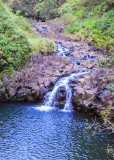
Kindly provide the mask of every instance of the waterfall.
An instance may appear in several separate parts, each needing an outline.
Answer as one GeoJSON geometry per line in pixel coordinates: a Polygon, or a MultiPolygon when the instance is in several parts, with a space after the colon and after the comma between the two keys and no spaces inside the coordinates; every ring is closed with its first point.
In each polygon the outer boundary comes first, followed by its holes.
{"type": "MultiPolygon", "coordinates": [[[[41,105],[37,107],[38,110],[43,111],[47,111],[52,110],[55,106],[56,108],[56,100],[57,102],[56,96],[58,92],[61,87],[64,88],[64,89],[66,93],[64,108],[63,110],[65,111],[69,111],[73,109],[72,102],[72,87],[71,89],[70,84],[71,80],[75,80],[80,76],[87,74],[89,71],[88,69],[87,71],[78,73],[74,73],[66,77],[64,77],[57,81],[52,91],[48,92],[45,98],[44,104],[41,105]]],[[[84,55],[84,57],[83,59],[79,58],[75,58],[71,53],[75,50],[74,49],[73,47],[69,48],[65,46],[60,42],[56,42],[57,46],[57,48],[56,52],[58,55],[66,58],[68,57],[72,58],[69,61],[69,65],[71,62],[74,66],[82,64],[84,60],[93,59],[94,59],[94,57],[89,55],[86,53],[81,53],[79,54],[84,55]]],[[[47,30],[47,27],[44,27],[38,28],[33,24],[32,23],[32,27],[35,29],[36,33],[41,33],[47,30]]]]}
{"type": "Polygon", "coordinates": [[[47,101],[45,103],[46,106],[53,106],[54,102],[55,100],[56,102],[56,94],[58,90],[60,87],[64,87],[64,88],[66,91],[66,103],[64,107],[64,109],[69,109],[67,110],[72,109],[71,99],[72,95],[72,91],[69,85],[69,81],[70,81],[72,77],[73,79],[73,75],[69,75],[71,76],[61,78],[55,85],[53,89],[49,95],[48,94],[49,97],[47,101]]]}
{"type": "Polygon", "coordinates": [[[37,107],[38,110],[43,111],[47,111],[51,110],[55,108],[56,96],[57,93],[60,87],[63,87],[65,89],[66,93],[66,99],[65,104],[63,110],[64,111],[69,111],[73,110],[72,101],[72,90],[70,86],[70,82],[71,80],[75,80],[80,76],[82,76],[88,73],[90,71],[88,70],[89,71],[78,73],[73,73],[70,75],[66,77],[64,77],[57,81],[55,85],[54,86],[53,90],[46,95],[46,98],[44,102],[44,105],[42,105],[39,107],[37,107]]]}

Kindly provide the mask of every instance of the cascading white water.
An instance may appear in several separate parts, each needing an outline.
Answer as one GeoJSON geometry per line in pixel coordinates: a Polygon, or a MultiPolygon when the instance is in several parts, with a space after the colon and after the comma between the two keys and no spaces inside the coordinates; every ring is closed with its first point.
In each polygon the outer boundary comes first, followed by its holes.
{"type": "Polygon", "coordinates": [[[48,106],[53,106],[54,103],[53,103],[56,99],[56,94],[58,90],[60,87],[64,87],[64,88],[66,92],[66,103],[64,107],[64,109],[71,109],[72,107],[71,102],[72,92],[70,87],[69,84],[70,79],[74,77],[72,75],[70,76],[61,78],[55,85],[52,91],[49,95],[48,101],[45,102],[45,105],[48,106]]]}
{"type": "Polygon", "coordinates": [[[61,43],[57,43],[57,54],[63,57],[68,57],[73,50],[71,49],[73,48],[68,48],[62,45],[64,44],[61,43]]]}
{"type": "MultiPolygon", "coordinates": [[[[54,107],[54,101],[56,101],[56,96],[57,92],[60,87],[64,87],[64,88],[66,91],[66,101],[64,107],[64,111],[68,111],[73,109],[71,100],[72,98],[72,90],[69,83],[70,83],[70,81],[75,79],[79,77],[80,76],[87,74],[89,71],[85,71],[87,72],[75,73],[74,73],[69,76],[61,78],[55,85],[53,89],[49,94],[48,92],[48,99],[46,99],[45,104],[41,107],[43,107],[42,109],[47,109],[45,108],[46,106],[48,110],[49,109],[51,108],[49,107],[54,107]]],[[[41,110],[41,108],[39,109],[41,110]]]]}
{"type": "MultiPolygon", "coordinates": [[[[56,95],[58,91],[60,88],[60,87],[64,88],[64,89],[66,92],[66,101],[64,107],[64,111],[68,111],[73,109],[71,101],[72,97],[72,90],[69,83],[70,83],[70,81],[77,78],[82,75],[86,74],[90,71],[85,71],[87,72],[75,73],[74,73],[69,76],[61,78],[55,85],[52,91],[46,95],[46,99],[45,100],[44,105],[41,105],[37,107],[38,110],[43,111],[47,111],[52,110],[55,106],[54,102],[56,102],[56,95]]],[[[72,58],[71,61],[68,62],[73,63],[73,65],[80,65],[80,64],[83,60],[74,58],[73,57],[71,54],[72,51],[73,53],[73,48],[68,48],[64,46],[61,42],[56,42],[57,46],[57,54],[60,56],[64,57],[68,58],[66,57],[70,57],[72,58]]],[[[35,28],[36,32],[37,33],[41,33],[47,30],[46,26],[39,29],[32,24],[32,27],[35,28]]],[[[93,57],[86,54],[87,53],[83,53],[81,54],[85,55],[84,61],[85,60],[88,59],[93,59],[93,57]]]]}
{"type": "Polygon", "coordinates": [[[55,109],[56,107],[54,106],[54,102],[56,102],[56,95],[60,87],[63,87],[65,89],[66,93],[66,101],[64,106],[63,111],[72,111],[72,108],[73,110],[71,99],[72,101],[72,90],[70,86],[70,82],[71,80],[75,80],[79,77],[88,73],[89,73],[90,70],[87,71],[78,73],[73,73],[69,76],[61,78],[59,81],[57,81],[52,91],[47,93],[46,98],[44,102],[44,105],[41,105],[36,108],[37,109],[41,111],[49,111],[55,109]]]}

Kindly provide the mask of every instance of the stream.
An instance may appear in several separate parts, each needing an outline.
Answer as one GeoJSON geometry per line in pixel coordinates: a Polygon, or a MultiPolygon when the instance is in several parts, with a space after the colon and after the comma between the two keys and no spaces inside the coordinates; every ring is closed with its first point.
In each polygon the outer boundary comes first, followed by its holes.
{"type": "MultiPolygon", "coordinates": [[[[72,90],[70,86],[71,80],[77,80],[81,76],[85,75],[91,71],[91,69],[87,69],[87,70],[83,72],[73,73],[68,76],[60,78],[55,84],[52,90],[46,94],[44,102],[42,104],[22,103],[0,103],[0,160],[113,160],[112,155],[108,154],[108,150],[114,143],[112,134],[109,134],[109,131],[99,134],[99,133],[94,136],[91,135],[94,131],[94,127],[88,131],[87,126],[95,125],[92,120],[87,114],[78,113],[73,111],[72,100],[72,90]],[[64,93],[65,97],[64,102],[62,109],[58,106],[57,100],[57,94],[61,88],[64,89],[64,93]]],[[[74,66],[82,64],[85,60],[95,58],[83,53],[85,56],[83,60],[74,58],[71,53],[73,52],[73,48],[69,48],[65,47],[62,43],[57,43],[57,55],[65,57],[71,57],[70,64],[71,62],[74,66]]],[[[36,31],[38,33],[44,32],[48,29],[44,27],[36,31]]],[[[101,125],[99,121],[100,126],[101,125]]]]}

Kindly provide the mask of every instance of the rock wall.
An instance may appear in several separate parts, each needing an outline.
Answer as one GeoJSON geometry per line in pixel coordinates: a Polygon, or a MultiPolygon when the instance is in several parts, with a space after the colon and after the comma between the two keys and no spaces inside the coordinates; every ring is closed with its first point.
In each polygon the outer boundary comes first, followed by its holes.
{"type": "Polygon", "coordinates": [[[60,77],[69,73],[69,70],[73,69],[71,64],[70,66],[67,60],[57,56],[55,54],[50,56],[35,55],[31,55],[31,56],[28,60],[25,67],[19,72],[15,71],[12,75],[9,75],[5,77],[1,80],[0,87],[0,102],[11,101],[38,101],[43,99],[45,94],[50,90],[51,90],[55,83],[60,77]]]}
{"type": "Polygon", "coordinates": [[[111,110],[110,120],[114,121],[114,107],[113,109],[114,104],[113,99],[114,99],[113,88],[113,70],[99,68],[95,70],[77,80],[76,85],[73,86],[73,96],[72,101],[75,110],[83,111],[93,113],[97,113],[95,114],[100,115],[102,110],[103,111],[109,109],[111,110]]]}

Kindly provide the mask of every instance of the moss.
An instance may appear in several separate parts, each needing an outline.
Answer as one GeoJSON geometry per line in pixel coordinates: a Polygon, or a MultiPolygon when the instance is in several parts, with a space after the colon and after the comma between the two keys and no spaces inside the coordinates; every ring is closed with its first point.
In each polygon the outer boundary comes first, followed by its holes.
{"type": "Polygon", "coordinates": [[[102,117],[106,116],[107,112],[107,110],[102,110],[100,113],[101,117],[102,117]]]}

